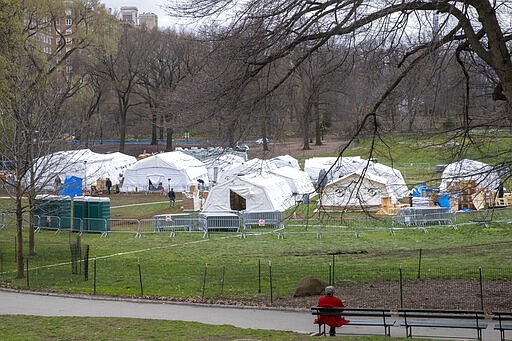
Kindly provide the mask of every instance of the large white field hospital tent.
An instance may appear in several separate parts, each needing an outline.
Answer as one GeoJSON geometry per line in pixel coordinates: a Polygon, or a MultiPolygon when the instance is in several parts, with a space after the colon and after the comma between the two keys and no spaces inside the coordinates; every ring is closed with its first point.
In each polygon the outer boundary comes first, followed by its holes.
{"type": "Polygon", "coordinates": [[[315,189],[307,173],[293,167],[289,166],[285,166],[271,171],[271,175],[272,174],[279,176],[287,180],[289,186],[297,201],[302,200],[304,195],[313,196],[315,193],[315,189]]]}
{"type": "Polygon", "coordinates": [[[292,167],[300,170],[300,166],[298,160],[293,157],[289,155],[282,155],[270,159],[270,162],[277,166],[279,168],[289,166],[287,167],[292,167]]]}
{"type": "Polygon", "coordinates": [[[265,160],[257,158],[255,158],[245,162],[241,164],[234,164],[224,168],[218,175],[217,183],[222,183],[227,181],[235,177],[240,175],[257,174],[261,174],[268,173],[279,168],[269,160],[265,160]]]}
{"type": "Polygon", "coordinates": [[[305,160],[304,167],[304,171],[309,174],[312,182],[316,184],[319,180],[319,175],[322,170],[328,173],[324,181],[324,184],[328,183],[334,180],[351,173],[357,170],[369,162],[357,156],[355,157],[344,157],[340,158],[334,157],[314,157],[305,160]]]}
{"type": "Polygon", "coordinates": [[[366,209],[374,207],[380,207],[381,203],[381,198],[389,195],[395,204],[400,194],[394,193],[394,187],[388,183],[386,178],[376,175],[371,172],[364,173],[360,170],[335,180],[326,185],[322,193],[319,204],[320,209],[326,211],[334,211],[346,209],[366,209]]]}
{"type": "Polygon", "coordinates": [[[203,161],[207,169],[209,179],[210,183],[214,183],[218,182],[220,172],[225,169],[232,167],[235,167],[244,163],[245,159],[239,155],[231,154],[222,154],[222,155],[211,157],[203,161]]]}
{"type": "Polygon", "coordinates": [[[449,164],[445,168],[442,174],[441,183],[439,187],[442,192],[447,191],[451,185],[464,180],[474,180],[478,187],[487,189],[494,191],[499,187],[500,179],[498,172],[494,171],[492,166],[482,162],[466,159],[449,164]]]}
{"type": "Polygon", "coordinates": [[[241,176],[236,176],[225,182],[212,187],[203,206],[203,211],[208,212],[231,211],[233,210],[240,211],[244,210],[248,212],[278,211],[282,212],[296,204],[294,197],[286,179],[276,175],[265,173],[267,174],[252,174],[241,176]]]}
{"type": "Polygon", "coordinates": [[[67,176],[74,176],[83,179],[84,186],[90,186],[99,179],[104,179],[109,178],[113,185],[119,184],[120,175],[122,176],[128,167],[132,165],[137,161],[135,157],[118,152],[109,154],[102,154],[93,152],[89,149],[62,151],[44,156],[38,159],[35,164],[37,183],[45,188],[51,188],[54,184],[56,178],[58,177],[63,184],[67,176]]]}
{"type": "Polygon", "coordinates": [[[188,191],[191,185],[198,185],[198,180],[202,180],[206,186],[209,184],[207,170],[203,163],[197,159],[180,151],[160,153],[138,161],[126,170],[121,191],[126,192],[146,191],[152,187],[157,188],[163,187],[168,190],[168,187],[172,187],[174,191],[181,192],[188,191]]]}

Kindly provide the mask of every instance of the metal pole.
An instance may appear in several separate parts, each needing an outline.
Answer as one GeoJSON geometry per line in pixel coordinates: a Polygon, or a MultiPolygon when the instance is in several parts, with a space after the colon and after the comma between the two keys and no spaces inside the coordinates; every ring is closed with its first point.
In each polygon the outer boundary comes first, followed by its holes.
{"type": "Polygon", "coordinates": [[[202,294],[202,298],[204,298],[205,292],[206,281],[207,273],[208,264],[206,262],[205,266],[203,278],[202,294]]]}
{"type": "Polygon", "coordinates": [[[480,289],[480,296],[481,310],[484,310],[484,306],[483,289],[483,278],[482,269],[480,266],[479,271],[480,289]]]}
{"type": "Polygon", "coordinates": [[[273,291],[272,274],[272,263],[269,259],[269,273],[270,291],[270,305],[272,305],[273,301],[273,291]]]}
{"type": "Polygon", "coordinates": [[[93,285],[93,295],[96,295],[96,291],[97,275],[97,259],[95,254],[93,265],[94,278],[93,285]]]}
{"type": "Polygon", "coordinates": [[[420,247],[419,252],[418,269],[417,279],[420,279],[421,275],[421,268],[422,254],[422,250],[420,247]]]}
{"type": "Polygon", "coordinates": [[[400,295],[400,307],[403,308],[403,275],[402,266],[400,266],[399,273],[399,277],[400,295]]]}
{"type": "Polygon", "coordinates": [[[332,282],[332,264],[330,261],[329,266],[329,280],[328,282],[331,286],[332,282]]]}
{"type": "Polygon", "coordinates": [[[225,266],[223,266],[222,270],[221,285],[221,297],[223,294],[224,283],[225,275],[225,266]]]}
{"type": "Polygon", "coordinates": [[[261,293],[261,261],[262,260],[258,259],[258,293],[261,293]]]}
{"type": "Polygon", "coordinates": [[[332,258],[332,280],[331,285],[334,285],[335,281],[335,256],[333,253],[332,258]]]}
{"type": "Polygon", "coordinates": [[[145,296],[143,294],[143,286],[141,270],[140,257],[138,257],[138,266],[139,276],[140,288],[141,296],[145,296]]]}

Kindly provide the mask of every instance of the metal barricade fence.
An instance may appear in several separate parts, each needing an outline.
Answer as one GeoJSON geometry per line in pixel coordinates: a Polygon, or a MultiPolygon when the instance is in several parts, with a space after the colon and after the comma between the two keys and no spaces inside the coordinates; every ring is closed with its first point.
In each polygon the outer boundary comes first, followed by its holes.
{"type": "Polygon", "coordinates": [[[110,232],[115,233],[132,233],[138,236],[139,232],[139,223],[140,223],[138,219],[110,219],[110,232]]]}
{"type": "Polygon", "coordinates": [[[39,215],[35,215],[34,218],[34,227],[35,231],[46,230],[53,230],[60,231],[61,229],[61,217],[57,216],[39,215]]]}
{"type": "Polygon", "coordinates": [[[270,211],[248,212],[244,211],[242,214],[242,219],[243,225],[245,229],[253,227],[265,227],[270,226],[276,228],[281,228],[283,225],[282,216],[282,212],[278,211],[270,211]]]}
{"type": "Polygon", "coordinates": [[[107,235],[110,231],[110,222],[108,219],[98,218],[83,218],[82,221],[83,221],[82,228],[80,232],[83,233],[101,233],[102,236],[107,235]]]}
{"type": "Polygon", "coordinates": [[[423,227],[434,225],[450,225],[453,223],[452,220],[453,214],[449,212],[449,208],[433,207],[409,207],[399,209],[395,218],[395,222],[401,225],[423,227]]]}
{"type": "Polygon", "coordinates": [[[153,224],[154,232],[169,232],[174,233],[178,231],[190,232],[194,230],[197,225],[197,219],[194,219],[193,215],[188,213],[182,213],[178,214],[170,214],[158,215],[153,217],[153,224]]]}
{"type": "Polygon", "coordinates": [[[239,232],[241,225],[241,220],[240,216],[236,213],[222,212],[203,212],[198,215],[198,228],[203,231],[205,237],[212,232],[239,232]]]}

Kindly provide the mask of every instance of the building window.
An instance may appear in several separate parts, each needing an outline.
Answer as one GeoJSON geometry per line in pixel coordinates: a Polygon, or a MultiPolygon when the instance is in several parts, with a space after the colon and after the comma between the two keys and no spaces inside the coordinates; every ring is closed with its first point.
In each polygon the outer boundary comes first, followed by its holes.
{"type": "Polygon", "coordinates": [[[67,35],[71,35],[73,33],[71,28],[69,28],[65,30],[65,34],[67,35]]]}
{"type": "Polygon", "coordinates": [[[66,43],[67,45],[71,45],[72,43],[72,38],[70,37],[66,37],[66,43]]]}
{"type": "Polygon", "coordinates": [[[66,73],[68,74],[72,73],[72,66],[66,66],[66,73]]]}
{"type": "Polygon", "coordinates": [[[71,9],[67,9],[65,10],[66,16],[71,16],[72,12],[72,10],[71,9]]]}
{"type": "Polygon", "coordinates": [[[65,21],[65,23],[67,26],[71,26],[73,21],[71,18],[67,18],[65,21]]]}

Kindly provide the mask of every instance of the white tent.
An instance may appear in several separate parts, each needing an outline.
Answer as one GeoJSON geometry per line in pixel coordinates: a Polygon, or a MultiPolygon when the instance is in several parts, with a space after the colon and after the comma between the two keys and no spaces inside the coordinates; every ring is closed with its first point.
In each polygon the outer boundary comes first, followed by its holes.
{"type": "Polygon", "coordinates": [[[239,155],[231,154],[222,154],[222,155],[211,157],[203,161],[207,169],[210,183],[216,183],[219,177],[219,173],[226,169],[226,168],[235,167],[244,163],[245,159],[239,155]]]}
{"type": "Polygon", "coordinates": [[[245,162],[241,164],[234,164],[225,168],[219,173],[217,181],[218,183],[222,183],[227,181],[231,179],[236,176],[240,175],[257,174],[257,173],[262,174],[267,173],[278,168],[277,166],[268,160],[263,160],[258,158],[254,158],[245,162]]]}
{"type": "Polygon", "coordinates": [[[300,170],[300,166],[298,160],[293,157],[289,155],[281,155],[270,159],[270,163],[271,162],[279,168],[287,166],[295,168],[300,170]]]}
{"type": "Polygon", "coordinates": [[[271,171],[271,175],[272,174],[279,176],[283,178],[287,181],[290,188],[295,195],[297,200],[302,200],[303,195],[308,194],[306,195],[313,196],[315,193],[315,189],[307,173],[298,169],[294,168],[290,166],[285,166],[271,171]]]}
{"type": "Polygon", "coordinates": [[[242,176],[236,176],[225,182],[212,187],[203,206],[203,211],[209,211],[218,212],[220,211],[245,210],[249,212],[274,211],[284,211],[295,204],[295,200],[287,181],[280,176],[268,174],[253,174],[242,176]]]}
{"type": "Polygon", "coordinates": [[[84,186],[88,186],[93,184],[99,179],[103,179],[110,178],[113,185],[119,184],[119,175],[124,173],[127,168],[136,162],[136,158],[122,153],[102,154],[93,152],[89,149],[62,151],[47,155],[40,158],[35,163],[36,175],[38,183],[46,188],[50,188],[53,184],[56,177],[59,177],[62,184],[67,176],[75,176],[83,179],[84,186]]]}
{"type": "Polygon", "coordinates": [[[209,185],[207,170],[203,163],[195,158],[179,151],[160,153],[138,161],[126,170],[123,185],[121,190],[124,192],[145,191],[150,189],[150,184],[155,188],[165,187],[163,188],[171,187],[178,192],[187,191],[191,185],[197,185],[199,180],[204,181],[205,185],[209,185]]]}
{"type": "Polygon", "coordinates": [[[494,171],[492,166],[485,163],[468,159],[463,159],[463,160],[449,164],[445,168],[442,174],[441,183],[439,187],[441,191],[447,191],[451,185],[464,180],[474,180],[478,187],[488,189],[494,191],[497,189],[500,183],[500,178],[498,172],[494,171]]]}
{"type": "Polygon", "coordinates": [[[336,179],[351,173],[362,167],[369,162],[357,156],[355,157],[344,157],[340,158],[334,157],[317,157],[306,159],[304,166],[304,171],[308,173],[312,182],[316,184],[319,181],[318,176],[321,170],[327,171],[327,178],[325,182],[326,184],[336,179]]]}
{"type": "Polygon", "coordinates": [[[371,162],[367,165],[362,165],[364,166],[357,171],[361,174],[362,170],[366,167],[366,174],[372,174],[385,179],[385,183],[388,191],[392,199],[393,203],[397,203],[398,199],[407,197],[410,192],[402,175],[400,171],[386,165],[375,162],[371,162]]]}
{"type": "Polygon", "coordinates": [[[360,172],[354,172],[338,179],[326,185],[319,202],[319,209],[326,211],[332,211],[359,208],[369,208],[381,206],[381,197],[386,196],[394,196],[392,189],[386,185],[386,179],[370,173],[363,174],[360,172]]]}

